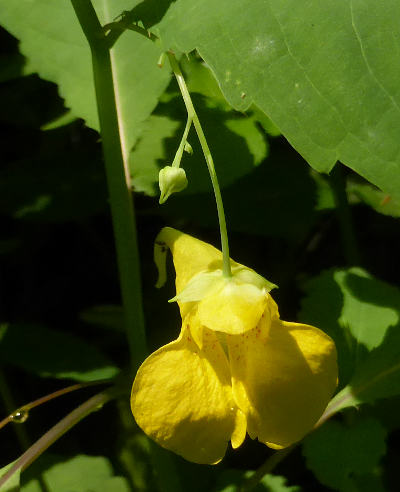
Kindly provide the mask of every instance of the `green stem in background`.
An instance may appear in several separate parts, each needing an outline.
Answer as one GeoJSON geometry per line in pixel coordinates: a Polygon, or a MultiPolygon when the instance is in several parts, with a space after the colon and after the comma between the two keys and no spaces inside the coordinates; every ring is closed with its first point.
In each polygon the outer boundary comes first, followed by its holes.
{"type": "Polygon", "coordinates": [[[247,492],[253,490],[260,482],[264,476],[271,473],[279,463],[285,459],[294,449],[297,445],[295,444],[282,450],[276,452],[269,458],[248,478],[243,482],[239,488],[239,492],[247,492]]]}
{"type": "MultiPolygon", "coordinates": [[[[112,382],[108,380],[102,380],[85,383],[79,383],[63,388],[45,396],[28,403],[14,410],[15,406],[16,406],[7,394],[8,390],[4,385],[4,377],[0,370],[0,392],[5,402],[7,411],[11,413],[0,422],[0,429],[10,422],[21,423],[25,422],[29,415],[30,410],[54,399],[74,391],[96,385],[103,384],[109,384],[112,382]]],[[[24,444],[24,448],[28,447],[28,440],[24,444]]]]}
{"type": "Polygon", "coordinates": [[[63,435],[85,417],[94,411],[100,408],[106,403],[117,396],[114,388],[97,394],[92,397],[71,412],[56,424],[21,455],[13,465],[0,479],[0,490],[5,483],[9,480],[14,473],[24,470],[34,461],[47,449],[63,435]]]}
{"type": "MultiPolygon", "coordinates": [[[[6,411],[11,414],[16,407],[14,400],[5,377],[3,371],[0,371],[0,394],[3,401],[6,411]]],[[[23,450],[27,449],[29,445],[29,439],[24,428],[17,425],[14,429],[19,443],[23,450]]],[[[12,419],[8,420],[10,418],[7,417],[0,422],[0,429],[12,419]]]]}
{"type": "Polygon", "coordinates": [[[343,173],[342,165],[338,162],[330,174],[330,184],[334,197],[341,235],[343,250],[346,260],[349,265],[360,265],[360,257],[357,245],[350,208],[347,197],[346,188],[346,182],[343,173]]]}
{"type": "MultiPolygon", "coordinates": [[[[114,231],[126,328],[130,351],[132,366],[135,371],[146,355],[145,326],[142,299],[140,268],[133,201],[129,185],[129,176],[124,161],[121,143],[115,97],[110,50],[118,35],[113,38],[109,39],[99,21],[90,0],[70,0],[74,9],[82,29],[88,41],[92,54],[93,72],[103,149],[110,200],[114,231]]],[[[172,456],[164,450],[160,449],[157,453],[153,453],[154,469],[159,481],[160,490],[167,492],[179,492],[180,488],[179,481],[172,456]],[[163,472],[167,469],[168,473],[163,472]]],[[[140,97],[140,94],[132,94],[132,97],[140,97]]],[[[141,67],[136,67],[139,72],[141,67]]]]}
{"type": "Polygon", "coordinates": [[[211,153],[199,119],[195,110],[187,87],[184,78],[177,61],[172,53],[168,53],[168,58],[182,94],[183,99],[188,113],[188,117],[192,118],[206,161],[212,184],[215,196],[220,229],[223,260],[223,275],[226,277],[232,277],[231,271],[227,230],[224,209],[219,185],[211,153]]]}
{"type": "Polygon", "coordinates": [[[143,310],[140,267],[136,230],[136,225],[132,195],[129,186],[129,178],[123,156],[116,105],[109,44],[90,0],[71,0],[74,9],[82,29],[88,41],[92,55],[93,71],[100,127],[109,194],[120,280],[122,300],[124,309],[125,323],[133,370],[136,370],[146,355],[145,327],[143,310]]]}

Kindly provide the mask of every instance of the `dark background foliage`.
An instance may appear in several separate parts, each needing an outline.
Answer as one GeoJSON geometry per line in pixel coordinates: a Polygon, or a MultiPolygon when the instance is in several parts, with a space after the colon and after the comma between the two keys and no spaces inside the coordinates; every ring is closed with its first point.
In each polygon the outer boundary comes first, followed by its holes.
{"type": "MultiPolygon", "coordinates": [[[[23,75],[23,57],[19,54],[17,41],[3,29],[0,34],[0,218],[0,315],[4,330],[0,334],[1,389],[0,416],[6,416],[13,408],[66,385],[78,375],[80,380],[113,376],[118,370],[129,371],[128,351],[119,308],[120,298],[113,240],[99,135],[77,119],[52,128],[51,122],[66,111],[54,84],[40,79],[36,74],[23,75]]],[[[330,177],[315,174],[283,137],[267,135],[260,122],[255,122],[268,148],[268,156],[259,164],[223,187],[223,191],[233,258],[255,269],[280,287],[274,293],[283,319],[298,320],[302,300],[309,281],[324,271],[358,265],[383,281],[397,285],[400,272],[398,218],[377,212],[385,205],[384,196],[375,202],[361,193],[364,182],[347,168],[336,168],[330,177]],[[346,217],[346,204],[336,207],[334,198],[347,190],[350,206],[346,217]],[[350,235],[343,230],[350,226],[350,235]]],[[[154,349],[176,337],[180,329],[177,308],[166,303],[173,293],[172,275],[167,286],[158,292],[154,287],[156,274],[152,259],[152,248],[155,235],[164,224],[176,227],[218,246],[219,238],[213,195],[205,190],[173,197],[161,208],[156,198],[135,193],[149,349],[154,349]]],[[[27,480],[57,463],[79,454],[107,456],[117,475],[126,476],[135,490],[143,490],[140,477],[151,486],[147,448],[129,413],[127,392],[125,400],[108,405],[67,434],[26,473],[27,480]]],[[[399,399],[394,398],[349,411],[334,421],[338,428],[326,429],[326,443],[339,455],[346,446],[346,430],[355,419],[375,419],[359,431],[363,435],[378,426],[369,441],[375,451],[386,437],[386,456],[382,449],[368,471],[357,463],[345,464],[343,481],[335,486],[345,491],[350,479],[357,490],[396,490],[400,434],[399,399]],[[345,441],[334,444],[332,436],[341,432],[345,441]]],[[[85,389],[49,403],[33,411],[25,424],[12,424],[1,431],[0,462],[2,466],[16,458],[26,442],[31,442],[96,390],[85,389]]],[[[184,481],[194,490],[221,490],[231,479],[227,469],[251,470],[261,465],[273,451],[248,439],[240,450],[229,453],[223,463],[215,468],[194,466],[178,459],[178,466],[184,481]]],[[[329,474],[313,475],[313,456],[321,452],[316,438],[306,443],[305,458],[298,447],[275,471],[288,479],[287,490],[296,484],[306,490],[329,490],[329,474]]],[[[222,113],[209,108],[203,112],[203,122],[217,150],[216,167],[224,156],[224,134],[212,131],[222,113]]],[[[180,101],[175,101],[171,107],[159,106],[157,113],[176,111],[177,119],[184,117],[180,101]]],[[[164,141],[168,156],[173,155],[177,136],[164,141]]],[[[328,289],[325,315],[335,308],[328,289]]]]}

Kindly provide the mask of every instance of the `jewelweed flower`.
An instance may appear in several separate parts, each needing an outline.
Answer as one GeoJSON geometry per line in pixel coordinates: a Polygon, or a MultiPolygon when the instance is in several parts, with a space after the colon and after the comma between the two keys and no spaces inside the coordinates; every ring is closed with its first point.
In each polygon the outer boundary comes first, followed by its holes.
{"type": "Polygon", "coordinates": [[[162,446],[196,463],[216,464],[224,457],[229,440],[235,449],[241,445],[247,433],[272,448],[281,449],[301,440],[312,428],[325,409],[337,385],[337,368],[335,344],[329,336],[313,326],[280,320],[277,306],[269,292],[275,286],[250,269],[231,260],[232,278],[222,276],[222,253],[211,245],[171,228],[164,228],[157,237],[155,247],[155,260],[159,270],[158,287],[165,283],[166,273],[165,265],[167,250],[171,249],[176,273],[176,298],[182,318],[182,326],[179,338],[157,350],[146,359],[139,369],[132,387],[131,408],[137,423],[147,435],[162,446]]]}

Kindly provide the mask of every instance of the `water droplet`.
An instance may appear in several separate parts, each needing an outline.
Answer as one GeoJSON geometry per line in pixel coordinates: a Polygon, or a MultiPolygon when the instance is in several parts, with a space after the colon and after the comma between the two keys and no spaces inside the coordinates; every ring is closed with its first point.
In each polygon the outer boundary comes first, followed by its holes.
{"type": "Polygon", "coordinates": [[[15,412],[15,413],[11,415],[11,420],[16,423],[25,423],[29,416],[29,412],[28,410],[20,409],[15,412]]]}

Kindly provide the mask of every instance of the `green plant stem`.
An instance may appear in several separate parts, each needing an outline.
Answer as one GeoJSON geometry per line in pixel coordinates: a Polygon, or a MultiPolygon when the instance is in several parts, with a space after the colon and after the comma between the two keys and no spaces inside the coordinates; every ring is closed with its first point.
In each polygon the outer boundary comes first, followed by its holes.
{"type": "Polygon", "coordinates": [[[242,483],[239,489],[239,492],[247,492],[255,488],[264,476],[272,472],[278,464],[286,458],[295,448],[297,444],[293,445],[280,451],[277,451],[269,458],[247,479],[242,483]]]}
{"type": "Polygon", "coordinates": [[[360,257],[357,245],[350,208],[347,197],[346,186],[341,163],[337,163],[332,171],[330,175],[330,184],[334,197],[339,224],[343,249],[346,260],[349,265],[360,265],[360,257]]]}
{"type": "Polygon", "coordinates": [[[129,188],[129,176],[122,149],[116,105],[109,44],[90,0],[71,0],[74,9],[90,47],[92,55],[93,71],[104,158],[107,178],[115,240],[126,329],[131,358],[132,367],[135,372],[147,353],[145,335],[145,327],[143,310],[140,267],[136,230],[136,225],[132,195],[129,188]]]}
{"type": "MultiPolygon", "coordinates": [[[[16,406],[12,395],[5,377],[3,371],[0,370],[0,394],[3,400],[7,413],[12,413],[16,406]]],[[[27,449],[29,445],[29,439],[27,435],[26,431],[23,427],[18,426],[14,427],[17,438],[22,449],[23,450],[27,449]]],[[[9,421],[7,416],[0,424],[0,428],[4,426],[9,421]]]]}
{"type": "Polygon", "coordinates": [[[232,277],[231,270],[229,252],[229,247],[226,222],[221,193],[211,152],[209,148],[200,122],[194,107],[187,87],[184,78],[177,61],[172,53],[168,52],[168,57],[170,64],[178,83],[189,117],[193,119],[193,123],[197,133],[206,161],[212,184],[215,196],[220,229],[223,260],[223,275],[226,277],[232,277]]]}
{"type": "Polygon", "coordinates": [[[55,425],[21,455],[11,468],[0,478],[0,489],[11,477],[15,473],[20,470],[23,471],[45,451],[49,447],[70,429],[85,417],[105,404],[116,396],[115,388],[96,394],[71,412],[55,425]]]}
{"type": "MultiPolygon", "coordinates": [[[[70,0],[91,49],[97,104],[109,192],[117,254],[126,328],[133,370],[137,369],[147,353],[142,297],[139,256],[136,233],[136,227],[132,195],[129,188],[129,175],[123,157],[115,98],[110,51],[112,45],[117,39],[119,34],[109,39],[105,34],[104,28],[100,24],[90,0],[70,0]]],[[[160,479],[160,490],[167,492],[179,492],[180,488],[172,456],[165,452],[153,453],[153,457],[155,472],[160,479]],[[162,472],[166,469],[170,470],[167,475],[162,472]]],[[[132,96],[140,97],[140,93],[132,96]]]]}

